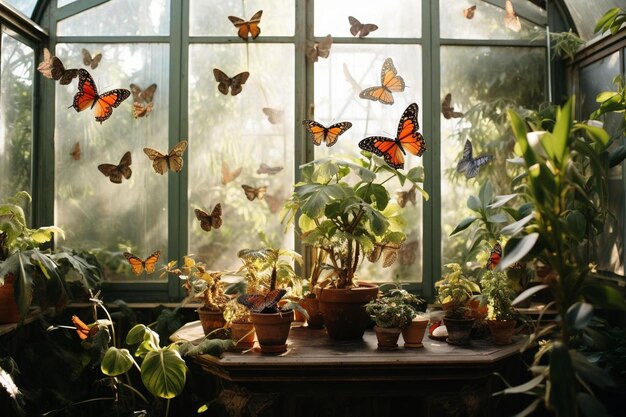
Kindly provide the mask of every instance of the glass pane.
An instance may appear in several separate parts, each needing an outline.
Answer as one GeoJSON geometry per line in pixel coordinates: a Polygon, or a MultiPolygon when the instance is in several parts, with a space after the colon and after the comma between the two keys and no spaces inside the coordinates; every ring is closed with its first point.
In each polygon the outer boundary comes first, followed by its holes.
{"type": "MultiPolygon", "coordinates": [[[[590,114],[598,108],[596,97],[601,91],[616,91],[616,87],[613,83],[614,77],[620,74],[620,53],[618,51],[585,67],[581,68],[580,73],[580,82],[581,110],[583,118],[588,118],[590,114]]],[[[614,134],[618,132],[622,118],[619,114],[609,114],[605,122],[605,129],[614,134]]]]}
{"type": "Polygon", "coordinates": [[[565,3],[577,29],[580,37],[586,40],[591,40],[594,36],[593,31],[596,23],[602,15],[612,8],[617,7],[625,8],[624,0],[598,0],[592,1],[570,0],[564,0],[565,3]]]}
{"type": "Polygon", "coordinates": [[[421,14],[422,4],[421,0],[388,0],[383,3],[376,0],[346,0],[342,1],[328,0],[315,0],[315,36],[324,36],[328,34],[339,37],[352,37],[350,30],[351,26],[347,16],[353,16],[361,24],[374,24],[379,28],[366,36],[377,37],[421,37],[421,14]]]}
{"type": "MultiPolygon", "coordinates": [[[[353,125],[351,129],[344,133],[332,147],[320,146],[315,148],[315,159],[331,155],[345,155],[360,156],[360,149],[357,145],[360,140],[368,136],[379,135],[395,137],[398,122],[403,112],[410,103],[416,102],[422,109],[422,70],[421,47],[413,45],[347,45],[335,44],[328,59],[315,63],[315,120],[327,126],[342,121],[350,121],[353,125]],[[387,57],[391,57],[399,75],[404,79],[406,86],[405,92],[393,93],[394,105],[388,105],[359,98],[359,92],[365,88],[380,85],[380,76],[383,63],[387,57]]],[[[407,226],[405,230],[407,239],[400,258],[404,262],[396,262],[391,268],[381,269],[380,263],[374,264],[363,262],[359,274],[363,280],[392,281],[398,273],[402,281],[422,282],[422,247],[421,243],[422,229],[422,211],[423,203],[418,192],[415,205],[407,204],[403,210],[407,226]]],[[[405,171],[422,164],[422,159],[411,155],[406,158],[405,171]]],[[[387,184],[392,196],[402,188],[395,180],[387,184]]],[[[426,136],[426,148],[433,146],[426,136]]],[[[410,188],[405,186],[405,192],[410,188]]]]}
{"type": "Polygon", "coordinates": [[[441,38],[462,39],[498,39],[502,40],[515,39],[524,39],[528,40],[545,39],[545,28],[539,26],[520,17],[521,30],[517,31],[508,28],[505,24],[505,9],[485,2],[478,2],[470,0],[458,0],[449,4],[441,4],[440,11],[441,38]],[[464,14],[464,10],[473,5],[477,6],[472,19],[467,19],[464,14]]]}
{"type": "Polygon", "coordinates": [[[477,195],[479,187],[487,180],[491,180],[496,195],[511,194],[511,181],[515,167],[505,161],[511,157],[514,144],[506,108],[515,108],[518,112],[520,108],[535,109],[545,100],[545,48],[473,47],[441,47],[441,97],[451,94],[451,105],[455,112],[462,113],[463,117],[452,117],[448,120],[441,114],[441,146],[442,252],[443,264],[461,261],[476,262],[475,253],[468,253],[474,237],[468,230],[455,237],[448,237],[459,222],[473,213],[465,206],[469,195],[477,195]],[[482,167],[473,180],[457,172],[456,167],[462,155],[466,139],[473,144],[473,157],[483,153],[493,155],[494,159],[482,167]]]}
{"type": "Polygon", "coordinates": [[[35,6],[37,2],[37,0],[8,0],[8,4],[9,3],[18,10],[25,15],[29,17],[31,17],[35,6]]]}
{"type": "Polygon", "coordinates": [[[237,0],[190,0],[190,36],[237,36],[237,30],[227,16],[235,16],[247,21],[259,10],[263,11],[259,27],[261,31],[260,36],[293,36],[295,29],[295,9],[294,2],[289,0],[274,0],[270,2],[258,0],[248,0],[244,2],[237,0]]]}
{"type": "MultiPolygon", "coordinates": [[[[4,200],[19,191],[23,190],[31,192],[31,156],[33,137],[32,131],[33,83],[33,75],[34,52],[31,48],[6,34],[2,33],[1,45],[2,47],[0,63],[0,199],[4,200]]],[[[28,219],[31,213],[25,213],[28,219]]]]}
{"type": "Polygon", "coordinates": [[[294,126],[294,49],[292,45],[265,44],[233,45],[216,44],[204,45],[190,46],[189,85],[189,252],[197,255],[212,269],[236,269],[241,265],[236,253],[243,248],[259,248],[262,244],[258,234],[264,233],[274,247],[293,248],[293,233],[284,234],[278,213],[291,192],[294,179],[294,126]],[[246,70],[250,73],[241,93],[235,96],[220,94],[212,69],[217,66],[230,78],[246,70]],[[221,204],[223,215],[222,227],[207,232],[202,230],[193,210],[197,208],[210,213],[217,203],[221,204]],[[242,185],[256,188],[267,187],[267,194],[261,199],[254,190],[250,192],[251,201],[247,198],[242,185]],[[258,172],[261,164],[282,169],[273,174],[258,172]],[[273,109],[271,118],[265,115],[263,108],[273,109]]]}
{"type": "MultiPolygon", "coordinates": [[[[116,88],[128,88],[131,82],[144,89],[153,83],[158,84],[153,98],[154,108],[147,116],[135,119],[132,113],[132,96],[115,108],[110,118],[101,124],[95,121],[93,111],[88,109],[79,113],[70,107],[76,90],[76,81],[67,86],[56,84],[55,149],[55,223],[66,231],[66,239],[63,243],[71,247],[96,251],[107,271],[107,279],[119,281],[135,278],[121,253],[128,250],[143,259],[156,250],[161,250],[161,261],[167,262],[167,221],[168,175],[177,175],[173,173],[162,176],[155,173],[151,162],[141,149],[147,146],[163,153],[168,149],[169,79],[169,50],[167,44],[59,44],[56,53],[69,67],[78,66],[81,61],[81,48],[103,52],[104,59],[97,68],[90,71],[101,93],[116,88]],[[116,185],[98,170],[98,165],[106,163],[117,165],[127,150],[132,154],[132,176],[116,185]],[[80,155],[76,155],[76,143],[80,143],[80,155]],[[118,58],[108,61],[107,57],[118,58]]],[[[156,273],[147,277],[152,280],[159,279],[156,273]]]]}
{"type": "Polygon", "coordinates": [[[79,0],[57,0],[57,7],[61,7],[75,2],[79,0]]]}
{"type": "Polygon", "coordinates": [[[170,13],[170,0],[112,0],[87,10],[81,13],[60,21],[57,26],[58,36],[146,36],[169,35],[170,13]]]}

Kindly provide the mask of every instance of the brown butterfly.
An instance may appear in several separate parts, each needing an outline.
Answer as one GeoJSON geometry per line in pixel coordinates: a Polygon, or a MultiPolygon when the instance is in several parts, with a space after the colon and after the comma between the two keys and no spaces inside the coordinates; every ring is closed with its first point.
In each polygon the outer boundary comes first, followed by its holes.
{"type": "Polygon", "coordinates": [[[260,34],[261,30],[258,25],[259,25],[263,10],[260,10],[251,17],[249,21],[246,21],[238,17],[232,16],[228,16],[228,18],[234,25],[238,30],[238,36],[243,40],[247,42],[250,35],[254,41],[260,34]]]}
{"type": "Polygon", "coordinates": [[[157,84],[153,83],[145,89],[143,91],[138,85],[131,83],[130,88],[131,94],[132,92],[134,102],[140,102],[144,101],[147,103],[151,103],[153,100],[154,94],[157,88],[157,84]]]}
{"type": "Polygon", "coordinates": [[[261,163],[259,168],[256,170],[257,174],[265,174],[274,175],[283,170],[283,167],[271,167],[265,163],[261,163]]]}
{"type": "Polygon", "coordinates": [[[383,260],[382,268],[386,268],[392,265],[397,260],[398,256],[398,252],[401,247],[401,244],[385,243],[376,243],[372,251],[368,256],[368,260],[373,263],[377,262],[382,256],[383,260]]]}
{"type": "Polygon", "coordinates": [[[37,68],[40,73],[45,77],[50,79],[57,80],[63,85],[69,84],[73,79],[77,77],[79,73],[79,69],[65,69],[65,68],[61,60],[57,57],[52,55],[48,49],[44,47],[44,58],[37,68]]]}
{"type": "Polygon", "coordinates": [[[150,102],[144,105],[144,104],[137,102],[133,102],[133,117],[136,119],[142,117],[147,116],[153,111],[154,103],[150,102]]]}
{"type": "Polygon", "coordinates": [[[70,153],[71,156],[73,160],[78,161],[76,160],[80,160],[81,156],[81,152],[80,143],[77,141],[73,147],[71,152],[70,153]]]}
{"type": "Polygon", "coordinates": [[[463,13],[466,19],[471,19],[474,17],[477,6],[475,5],[473,5],[469,7],[465,9],[464,9],[463,13]]]}
{"type": "Polygon", "coordinates": [[[252,201],[257,198],[259,199],[263,199],[265,195],[267,190],[267,186],[262,186],[257,188],[246,185],[240,185],[243,189],[248,200],[252,201]]]}
{"type": "Polygon", "coordinates": [[[232,77],[228,77],[225,73],[215,67],[213,71],[216,80],[218,83],[218,89],[223,95],[228,95],[228,91],[230,86],[230,93],[234,96],[242,92],[242,85],[246,82],[249,77],[249,72],[243,72],[236,75],[232,77]]]}
{"type": "Polygon", "coordinates": [[[312,62],[317,62],[319,58],[328,58],[332,44],[333,40],[331,35],[329,34],[319,42],[315,42],[307,49],[306,54],[307,58],[312,62]]]}
{"type": "Polygon", "coordinates": [[[131,177],[132,173],[130,166],[132,162],[130,150],[123,155],[118,165],[108,164],[102,164],[98,165],[98,169],[106,176],[108,177],[111,182],[118,184],[122,182],[122,177],[126,178],[127,180],[131,177]]]}
{"type": "Polygon", "coordinates": [[[196,217],[200,222],[201,228],[206,231],[210,231],[211,228],[218,229],[222,224],[222,213],[221,204],[217,203],[210,214],[202,210],[198,209],[194,210],[196,217]]]}
{"type": "Polygon", "coordinates": [[[265,198],[264,199],[267,204],[269,209],[271,213],[276,213],[280,211],[286,199],[280,196],[274,196],[269,194],[265,194],[265,198]]]}
{"type": "Polygon", "coordinates": [[[151,148],[144,148],[143,151],[153,162],[153,167],[156,173],[163,175],[169,169],[176,172],[181,172],[183,165],[183,154],[187,147],[188,143],[186,140],[182,140],[172,148],[168,154],[163,154],[151,148]]]}
{"type": "Polygon", "coordinates": [[[451,93],[449,93],[445,95],[445,96],[441,106],[441,112],[446,119],[457,118],[463,117],[464,115],[463,113],[454,111],[454,107],[451,106],[451,93]]]}
{"type": "Polygon", "coordinates": [[[242,167],[237,168],[231,171],[228,167],[223,161],[221,166],[222,178],[222,184],[225,185],[230,182],[234,180],[240,175],[242,171],[242,167]]]}
{"type": "Polygon", "coordinates": [[[413,241],[409,242],[405,242],[399,250],[398,252],[399,262],[402,265],[409,266],[414,264],[416,260],[416,255],[418,248],[418,241],[413,241]]]}
{"type": "Polygon", "coordinates": [[[505,27],[515,32],[519,32],[521,29],[521,23],[519,18],[516,14],[511,1],[510,0],[506,0],[505,5],[505,18],[504,16],[505,27]]]}
{"type": "Polygon", "coordinates": [[[92,56],[88,50],[83,48],[82,51],[83,62],[85,66],[90,66],[92,70],[93,69],[96,69],[98,65],[102,58],[102,54],[100,53],[99,53],[92,57],[92,56]]]}
{"type": "Polygon", "coordinates": [[[378,29],[378,26],[374,24],[363,24],[352,16],[348,16],[348,19],[351,26],[350,28],[350,32],[353,36],[357,36],[357,35],[361,38],[366,36],[370,33],[378,29]]]}
{"type": "Polygon", "coordinates": [[[416,203],[416,186],[414,185],[407,191],[396,191],[396,198],[397,202],[400,207],[404,208],[408,202],[412,202],[415,207],[416,203]]]}
{"type": "Polygon", "coordinates": [[[265,108],[262,108],[263,113],[267,116],[268,120],[271,124],[278,124],[282,123],[282,119],[284,114],[283,110],[276,109],[264,107],[265,108]]]}

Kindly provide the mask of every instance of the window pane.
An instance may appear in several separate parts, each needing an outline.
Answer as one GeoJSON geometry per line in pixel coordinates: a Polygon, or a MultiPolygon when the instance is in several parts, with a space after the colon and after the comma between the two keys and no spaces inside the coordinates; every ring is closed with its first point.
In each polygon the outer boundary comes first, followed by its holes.
{"type": "Polygon", "coordinates": [[[610,9],[616,7],[624,8],[624,0],[597,0],[590,2],[591,1],[571,0],[564,0],[569,12],[581,38],[588,40],[594,37],[593,30],[596,23],[600,18],[605,13],[610,9]]]}
{"type": "Polygon", "coordinates": [[[294,161],[293,113],[294,105],[294,50],[292,45],[263,44],[235,45],[214,44],[197,45],[190,46],[189,85],[189,252],[206,261],[210,269],[236,269],[241,264],[236,255],[239,250],[246,248],[259,248],[262,244],[258,233],[264,233],[274,247],[293,248],[292,233],[285,234],[280,224],[279,211],[291,192],[294,179],[293,171],[294,161]],[[250,75],[241,93],[235,96],[220,94],[212,71],[216,66],[230,77],[248,70],[250,75]],[[207,232],[202,230],[193,210],[197,208],[210,212],[217,203],[222,204],[223,222],[221,228],[207,232]],[[242,186],[267,187],[267,193],[263,199],[248,200],[242,186]],[[257,172],[261,164],[284,168],[274,175],[257,172]],[[274,124],[264,113],[263,108],[275,109],[274,124]]]}
{"type": "Polygon", "coordinates": [[[190,0],[190,36],[237,36],[237,30],[227,16],[235,16],[247,21],[259,10],[264,10],[259,25],[261,32],[260,36],[293,36],[295,25],[295,9],[294,2],[289,0],[275,0],[271,2],[256,0],[249,0],[245,2],[230,0],[190,0]]]}
{"type": "Polygon", "coordinates": [[[473,214],[466,206],[467,197],[477,194],[481,184],[488,180],[492,182],[496,195],[510,194],[514,166],[505,162],[511,157],[514,144],[506,109],[510,107],[536,109],[545,99],[544,85],[545,81],[545,48],[441,47],[441,97],[451,93],[451,104],[455,112],[464,113],[464,117],[447,119],[441,116],[441,200],[443,264],[464,260],[475,263],[475,253],[467,255],[474,237],[467,231],[460,235],[448,237],[460,220],[473,214]],[[468,139],[472,142],[474,157],[482,153],[494,155],[494,159],[482,167],[475,179],[467,179],[465,175],[457,173],[456,166],[463,153],[464,143],[468,139]]]}
{"type": "Polygon", "coordinates": [[[315,0],[315,36],[324,36],[328,34],[339,37],[351,37],[350,29],[351,25],[348,20],[348,16],[353,16],[362,24],[375,24],[379,28],[375,31],[366,36],[376,37],[421,37],[421,14],[422,4],[421,0],[388,0],[383,3],[376,0],[346,0],[342,1],[328,0],[315,0]]]}
{"type": "MultiPolygon", "coordinates": [[[[55,223],[66,231],[66,240],[62,243],[71,247],[98,251],[100,259],[107,268],[107,279],[116,280],[135,279],[121,253],[130,248],[135,255],[144,258],[156,250],[161,250],[161,261],[167,261],[167,221],[168,175],[177,175],[172,173],[163,176],[156,174],[149,159],[141,150],[146,146],[165,153],[168,148],[169,78],[169,50],[167,44],[59,44],[56,53],[70,68],[78,66],[81,61],[81,48],[103,53],[103,60],[97,68],[90,71],[101,93],[116,88],[127,88],[133,83],[144,89],[154,82],[158,85],[153,99],[154,109],[148,116],[134,119],[132,113],[132,96],[116,108],[109,119],[101,124],[95,121],[93,111],[88,109],[79,113],[70,107],[76,90],[76,81],[67,86],[56,84],[55,157],[55,223]],[[114,184],[98,170],[98,165],[105,163],[117,165],[126,151],[130,151],[132,158],[132,176],[120,184],[114,184]],[[71,154],[80,143],[80,159],[75,159],[71,154]]],[[[147,277],[153,280],[158,279],[158,273],[147,277]]]]}
{"type": "Polygon", "coordinates": [[[32,13],[37,2],[37,0],[8,0],[8,4],[9,3],[18,10],[25,15],[29,17],[31,17],[32,13]]]}
{"type": "Polygon", "coordinates": [[[539,26],[520,17],[521,30],[517,32],[505,26],[505,9],[484,2],[467,0],[459,0],[449,3],[441,3],[440,12],[441,38],[464,39],[524,39],[528,40],[545,39],[545,28],[539,26]],[[473,19],[467,19],[464,14],[464,10],[472,5],[477,5],[473,19]]]}
{"type": "MultiPolygon", "coordinates": [[[[351,129],[344,133],[332,147],[320,146],[315,148],[315,158],[331,155],[360,155],[359,141],[367,136],[380,135],[395,137],[398,122],[404,110],[411,103],[416,101],[422,110],[422,70],[421,47],[414,45],[347,45],[335,44],[328,59],[315,63],[315,120],[327,126],[341,121],[350,121],[353,125],[351,129]],[[394,65],[407,86],[404,92],[394,93],[394,105],[388,105],[359,98],[359,92],[365,88],[380,85],[380,76],[383,63],[387,57],[392,57],[394,65]]],[[[366,261],[362,264],[359,274],[362,280],[392,281],[398,273],[403,281],[422,282],[422,248],[420,243],[422,235],[422,213],[423,203],[418,192],[415,205],[407,204],[402,213],[405,218],[407,239],[400,257],[401,262],[396,262],[392,267],[385,269],[380,268],[381,263],[373,264],[366,261]]],[[[411,155],[406,158],[405,171],[422,164],[422,159],[411,155]]],[[[387,184],[392,197],[402,188],[395,180],[387,184]]],[[[426,146],[428,150],[433,145],[426,136],[426,146]]],[[[405,192],[410,188],[405,185],[405,192]]]]}
{"type": "Polygon", "coordinates": [[[60,21],[57,27],[59,36],[142,36],[169,35],[170,13],[170,0],[112,0],[87,10],[81,13],[60,21]]]}
{"type": "Polygon", "coordinates": [[[60,7],[64,6],[68,4],[74,3],[75,2],[79,0],[57,0],[57,6],[60,7]]]}
{"type": "MultiPolygon", "coordinates": [[[[6,34],[2,32],[0,70],[0,195],[3,200],[22,190],[31,192],[31,154],[33,138],[32,132],[33,72],[34,53],[31,48],[6,34]]],[[[29,219],[31,213],[25,213],[29,219]]]]}

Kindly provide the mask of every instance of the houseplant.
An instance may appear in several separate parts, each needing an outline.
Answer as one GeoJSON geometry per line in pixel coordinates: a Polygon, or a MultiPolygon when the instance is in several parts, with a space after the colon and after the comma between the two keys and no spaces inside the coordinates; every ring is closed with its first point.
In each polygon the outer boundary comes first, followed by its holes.
{"type": "Polygon", "coordinates": [[[241,351],[249,349],[254,346],[255,334],[255,330],[250,317],[250,311],[243,305],[238,303],[236,299],[232,299],[225,305],[224,309],[223,316],[226,321],[226,325],[231,328],[231,336],[235,343],[234,350],[241,351]]]}
{"type": "Polygon", "coordinates": [[[357,339],[362,337],[369,318],[363,306],[377,297],[378,289],[375,285],[362,282],[355,275],[360,264],[373,249],[376,243],[386,242],[397,245],[401,244],[406,237],[401,231],[401,220],[399,206],[389,204],[391,197],[384,184],[396,177],[402,186],[407,181],[411,182],[426,196],[419,184],[422,180],[419,169],[415,168],[404,174],[390,167],[380,158],[363,151],[364,157],[348,160],[332,157],[319,159],[301,166],[301,181],[294,186],[294,192],[286,204],[287,213],[283,222],[295,222],[297,213],[297,232],[301,235],[303,243],[326,253],[328,257],[322,266],[330,271],[328,277],[315,288],[329,336],[336,339],[357,339]]]}
{"type": "Polygon", "coordinates": [[[490,330],[494,344],[503,345],[512,343],[511,338],[514,332],[516,322],[515,318],[516,312],[512,306],[512,302],[516,295],[515,285],[508,277],[504,271],[487,270],[482,276],[480,281],[481,291],[481,305],[485,305],[488,307],[487,324],[490,330]]]}

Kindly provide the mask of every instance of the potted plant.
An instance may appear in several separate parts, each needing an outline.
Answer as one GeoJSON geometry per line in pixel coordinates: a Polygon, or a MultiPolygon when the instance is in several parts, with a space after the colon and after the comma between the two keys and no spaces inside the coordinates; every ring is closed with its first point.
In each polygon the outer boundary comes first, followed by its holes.
{"type": "Polygon", "coordinates": [[[235,300],[233,299],[225,305],[223,315],[227,325],[231,330],[231,336],[235,344],[233,350],[238,351],[248,350],[254,346],[255,336],[256,336],[254,326],[251,320],[249,309],[235,300]]]}
{"type": "Polygon", "coordinates": [[[351,161],[333,157],[319,159],[301,166],[301,181],[295,185],[294,192],[286,204],[287,212],[284,222],[296,222],[297,213],[297,230],[304,244],[326,253],[327,258],[321,267],[329,271],[328,277],[314,288],[329,336],[335,339],[357,339],[362,337],[369,318],[363,307],[368,302],[377,298],[378,286],[360,281],[355,274],[362,261],[382,242],[400,245],[406,237],[401,231],[400,210],[398,205],[390,205],[390,194],[383,184],[395,177],[403,186],[406,181],[413,183],[419,191],[424,191],[416,184],[422,181],[421,171],[415,167],[404,174],[388,166],[383,159],[364,152],[367,157],[351,161]]]}
{"type": "Polygon", "coordinates": [[[441,280],[435,283],[435,287],[437,291],[437,299],[442,305],[445,312],[444,323],[448,332],[448,337],[446,341],[451,344],[460,345],[465,345],[469,343],[469,337],[475,319],[470,316],[470,311],[468,304],[472,298],[474,293],[480,293],[480,287],[474,282],[465,276],[460,265],[456,263],[452,263],[444,266],[452,271],[444,275],[441,280]]]}
{"type": "Polygon", "coordinates": [[[493,343],[499,345],[503,345],[512,343],[511,338],[514,332],[516,322],[515,318],[516,314],[515,310],[512,306],[512,302],[516,294],[515,286],[504,271],[487,270],[483,275],[480,281],[481,291],[481,305],[488,307],[487,324],[491,332],[493,343]]]}
{"type": "Polygon", "coordinates": [[[307,311],[308,315],[307,323],[309,328],[322,328],[324,325],[324,318],[319,306],[319,300],[315,295],[314,290],[324,270],[325,263],[328,257],[328,253],[320,248],[309,246],[312,262],[309,277],[307,281],[307,292],[299,302],[302,307],[307,311]]]}

